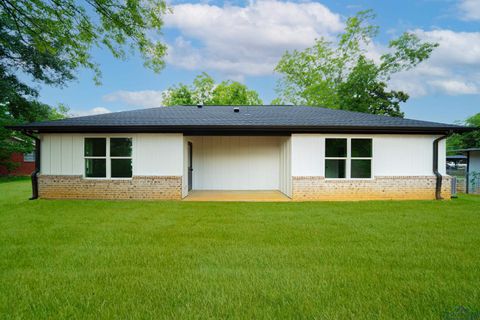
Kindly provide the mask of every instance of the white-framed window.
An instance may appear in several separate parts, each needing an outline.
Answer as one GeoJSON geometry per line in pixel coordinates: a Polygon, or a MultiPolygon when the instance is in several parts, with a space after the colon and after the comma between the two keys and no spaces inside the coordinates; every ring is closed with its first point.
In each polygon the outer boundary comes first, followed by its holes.
{"type": "Polygon", "coordinates": [[[24,162],[35,162],[35,152],[31,152],[29,153],[25,153],[23,154],[24,162]]]}
{"type": "Polygon", "coordinates": [[[325,143],[325,178],[330,179],[372,179],[373,142],[371,138],[326,138],[325,143]]]}
{"type": "Polygon", "coordinates": [[[84,178],[114,178],[132,178],[132,137],[84,137],[84,157],[85,165],[84,178]]]}

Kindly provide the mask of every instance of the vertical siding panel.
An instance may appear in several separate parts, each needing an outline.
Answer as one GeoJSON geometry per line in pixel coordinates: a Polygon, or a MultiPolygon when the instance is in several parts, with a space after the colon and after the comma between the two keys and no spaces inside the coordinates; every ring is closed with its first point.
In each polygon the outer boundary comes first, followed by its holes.
{"type": "Polygon", "coordinates": [[[51,152],[50,151],[51,161],[50,159],[51,167],[51,174],[57,175],[61,175],[62,173],[62,154],[61,135],[55,134],[51,136],[51,144],[50,148],[51,152]]]}
{"type": "Polygon", "coordinates": [[[41,155],[40,160],[41,158],[41,174],[45,174],[46,175],[51,174],[50,163],[50,158],[51,160],[50,153],[50,135],[42,135],[41,142],[41,155]]]}
{"type": "Polygon", "coordinates": [[[72,135],[62,135],[61,138],[61,173],[65,175],[72,175],[73,171],[72,169],[73,167],[72,148],[73,150],[73,139],[72,135]]]}
{"type": "Polygon", "coordinates": [[[279,189],[280,185],[280,137],[221,136],[208,136],[204,137],[193,137],[194,159],[194,189],[240,190],[279,189]]]}
{"type": "Polygon", "coordinates": [[[84,141],[83,136],[79,135],[73,135],[72,138],[72,174],[77,175],[83,175],[84,167],[84,160],[83,139],[84,141]]]}

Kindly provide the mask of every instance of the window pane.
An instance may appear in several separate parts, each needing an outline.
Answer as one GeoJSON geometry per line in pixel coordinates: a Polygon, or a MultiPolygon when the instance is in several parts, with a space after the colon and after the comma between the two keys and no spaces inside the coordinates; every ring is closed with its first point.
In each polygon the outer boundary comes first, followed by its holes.
{"type": "Polygon", "coordinates": [[[111,177],[114,178],[128,178],[132,177],[132,160],[130,159],[112,159],[111,162],[111,177]]]}
{"type": "Polygon", "coordinates": [[[24,162],[34,162],[35,160],[35,153],[33,152],[29,153],[25,153],[24,156],[24,162]]]}
{"type": "Polygon", "coordinates": [[[371,178],[371,160],[351,160],[351,178],[371,178]]]}
{"type": "Polygon", "coordinates": [[[106,156],[106,138],[85,138],[85,156],[106,156]]]}
{"type": "Polygon", "coordinates": [[[325,174],[326,178],[345,178],[345,168],[346,160],[327,160],[329,159],[325,160],[325,174]]]}
{"type": "Polygon", "coordinates": [[[130,157],[132,153],[132,142],[130,138],[111,138],[110,141],[110,156],[115,157],[130,157]]]}
{"type": "Polygon", "coordinates": [[[326,157],[346,157],[347,155],[347,139],[326,139],[326,157]]]}
{"type": "Polygon", "coordinates": [[[85,175],[86,177],[90,177],[105,178],[106,176],[106,160],[104,159],[85,159],[85,175]]]}
{"type": "Polygon", "coordinates": [[[351,156],[354,157],[372,157],[372,139],[352,139],[351,142],[351,156]]]}

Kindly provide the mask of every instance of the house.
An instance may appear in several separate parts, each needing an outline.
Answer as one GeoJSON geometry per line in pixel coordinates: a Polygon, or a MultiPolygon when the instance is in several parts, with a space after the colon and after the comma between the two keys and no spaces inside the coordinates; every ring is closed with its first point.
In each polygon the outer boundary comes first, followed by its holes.
{"type": "Polygon", "coordinates": [[[4,166],[0,166],[0,176],[27,176],[31,174],[35,169],[35,159],[33,151],[32,153],[12,153],[10,157],[10,161],[14,163],[15,167],[11,170],[4,166]]]}
{"type": "Polygon", "coordinates": [[[460,149],[455,152],[462,152],[466,157],[466,193],[471,193],[480,194],[480,148],[469,148],[465,149],[460,149]]]}
{"type": "Polygon", "coordinates": [[[451,133],[468,131],[472,128],[453,125],[306,106],[208,106],[197,105],[153,108],[27,124],[10,128],[37,137],[37,150],[41,155],[37,163],[38,179],[38,191],[34,189],[34,197],[49,198],[100,199],[187,199],[199,193],[212,196],[221,191],[274,191],[286,198],[299,201],[310,200],[417,199],[448,199],[450,195],[450,179],[445,173],[445,137],[451,133]]]}
{"type": "MultiPolygon", "coordinates": [[[[10,160],[13,164],[13,168],[9,168],[6,166],[0,165],[0,176],[29,176],[35,169],[35,156],[34,152],[26,153],[17,152],[13,152],[10,156],[10,160]]],[[[13,143],[22,142],[24,141],[17,137],[12,137],[11,140],[13,143]]]]}

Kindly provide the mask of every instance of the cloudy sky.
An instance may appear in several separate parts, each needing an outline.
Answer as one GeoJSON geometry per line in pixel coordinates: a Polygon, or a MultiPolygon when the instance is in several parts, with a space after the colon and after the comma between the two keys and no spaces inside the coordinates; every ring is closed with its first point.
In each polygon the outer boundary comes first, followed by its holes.
{"type": "Polygon", "coordinates": [[[383,1],[375,0],[275,1],[235,1],[221,2],[204,0],[199,2],[180,1],[170,2],[173,13],[165,17],[164,40],[168,46],[167,66],[161,74],[156,74],[143,67],[141,59],[137,56],[132,56],[126,61],[115,60],[107,51],[95,50],[94,55],[103,72],[102,86],[96,86],[92,80],[92,72],[84,70],[79,72],[78,80],[61,89],[44,87],[40,99],[53,105],[64,103],[77,115],[83,115],[159,106],[161,102],[161,92],[170,86],[179,82],[190,83],[197,74],[204,71],[210,73],[217,80],[231,79],[241,81],[259,92],[265,103],[269,103],[275,96],[275,82],[278,77],[272,70],[285,50],[302,49],[312,45],[315,38],[334,39],[343,28],[346,18],[361,10],[372,9],[378,14],[376,21],[382,30],[371,49],[371,55],[378,55],[391,39],[406,31],[415,32],[423,39],[441,44],[429,60],[414,70],[397,75],[392,82],[392,87],[408,92],[412,98],[402,107],[409,118],[447,122],[461,120],[480,111],[480,0],[395,0],[383,1]]]}

